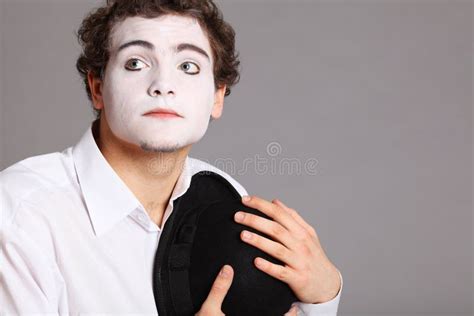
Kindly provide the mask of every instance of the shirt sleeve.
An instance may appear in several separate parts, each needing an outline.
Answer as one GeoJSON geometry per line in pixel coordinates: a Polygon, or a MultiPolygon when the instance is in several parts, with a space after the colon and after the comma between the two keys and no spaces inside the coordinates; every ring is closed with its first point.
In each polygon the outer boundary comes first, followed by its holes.
{"type": "Polygon", "coordinates": [[[0,315],[16,315],[33,314],[64,315],[68,314],[68,310],[66,290],[64,280],[55,261],[46,256],[44,252],[38,247],[34,240],[25,231],[13,224],[3,226],[0,231],[0,315]]]}
{"type": "Polygon", "coordinates": [[[298,302],[295,303],[298,308],[297,313],[298,316],[336,316],[337,312],[343,285],[343,279],[341,274],[338,270],[341,282],[341,285],[338,294],[331,300],[323,303],[317,304],[313,304],[298,302]]]}

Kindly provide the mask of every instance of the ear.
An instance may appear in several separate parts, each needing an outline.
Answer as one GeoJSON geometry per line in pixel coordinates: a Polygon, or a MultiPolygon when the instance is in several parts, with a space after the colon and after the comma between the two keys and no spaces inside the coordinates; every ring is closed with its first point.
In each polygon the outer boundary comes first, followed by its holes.
{"type": "Polygon", "coordinates": [[[94,77],[91,71],[88,71],[88,75],[87,75],[89,87],[91,91],[91,95],[94,108],[99,110],[103,109],[104,105],[102,94],[102,82],[100,78],[94,77]]]}
{"type": "Polygon", "coordinates": [[[226,85],[223,85],[217,89],[215,93],[215,99],[213,107],[211,114],[212,119],[217,119],[221,117],[223,109],[224,100],[226,88],[226,85]]]}

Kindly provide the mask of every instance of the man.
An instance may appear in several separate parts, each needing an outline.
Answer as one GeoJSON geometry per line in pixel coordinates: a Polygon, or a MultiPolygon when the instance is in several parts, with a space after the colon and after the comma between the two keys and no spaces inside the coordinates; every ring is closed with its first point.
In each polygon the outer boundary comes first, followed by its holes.
{"type": "MultiPolygon", "coordinates": [[[[254,234],[247,240],[242,232],[242,240],[281,260],[285,265],[277,265],[259,258],[254,259],[256,268],[287,283],[299,300],[288,313],[294,316],[298,308],[310,315],[336,314],[342,286],[342,276],[325,255],[314,229],[301,218],[297,212],[276,199],[270,202],[256,196],[245,199],[247,192],[234,178],[213,166],[188,156],[191,146],[203,137],[211,119],[218,119],[222,115],[224,97],[230,93],[230,87],[238,81],[238,62],[234,48],[234,33],[212,1],[186,1],[116,0],[88,15],[79,31],[83,52],[76,64],[98,117],[76,145],[61,152],[32,157],[16,163],[0,173],[2,222],[1,237],[1,267],[0,312],[17,314],[30,313],[77,314],[81,313],[130,314],[157,314],[152,288],[152,266],[161,231],[173,209],[173,201],[186,192],[192,175],[203,170],[215,171],[225,177],[243,197],[243,203],[268,215],[272,220],[247,214],[236,221],[273,237],[273,241],[254,234]]],[[[227,265],[216,278],[208,296],[198,315],[222,315],[221,304],[232,282],[233,268],[227,265]]]]}

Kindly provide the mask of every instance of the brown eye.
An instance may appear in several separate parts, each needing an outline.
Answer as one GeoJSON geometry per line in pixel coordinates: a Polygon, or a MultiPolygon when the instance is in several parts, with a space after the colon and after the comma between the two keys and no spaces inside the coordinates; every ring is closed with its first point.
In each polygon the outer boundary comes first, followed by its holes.
{"type": "Polygon", "coordinates": [[[186,73],[189,74],[194,75],[199,73],[200,72],[200,68],[195,63],[189,62],[184,62],[178,67],[186,73]]]}
{"type": "Polygon", "coordinates": [[[128,70],[134,71],[138,71],[145,67],[146,65],[145,63],[140,60],[136,58],[131,58],[133,59],[128,60],[126,64],[125,63],[125,68],[128,70]]]}

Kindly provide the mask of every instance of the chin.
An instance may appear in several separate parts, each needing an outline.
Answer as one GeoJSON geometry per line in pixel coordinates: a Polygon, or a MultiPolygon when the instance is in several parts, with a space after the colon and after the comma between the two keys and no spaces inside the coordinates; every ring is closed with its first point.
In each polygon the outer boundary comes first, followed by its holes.
{"type": "Polygon", "coordinates": [[[166,143],[160,142],[156,143],[150,142],[141,142],[140,144],[140,148],[146,152],[165,153],[169,153],[176,152],[186,146],[178,142],[172,142],[166,143]]]}

